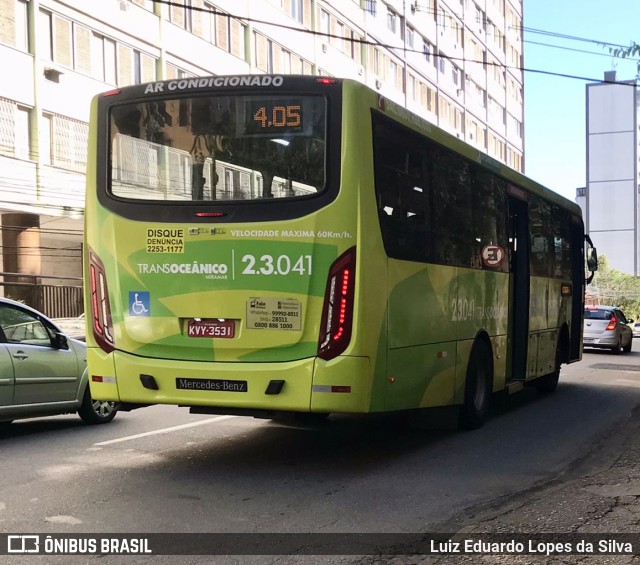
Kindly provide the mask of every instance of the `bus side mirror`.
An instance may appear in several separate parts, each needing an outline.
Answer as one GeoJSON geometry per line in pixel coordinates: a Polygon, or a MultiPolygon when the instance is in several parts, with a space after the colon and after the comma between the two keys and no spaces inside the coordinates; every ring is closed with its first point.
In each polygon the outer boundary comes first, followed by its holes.
{"type": "Polygon", "coordinates": [[[598,270],[598,264],[597,251],[595,247],[591,247],[587,249],[587,266],[589,271],[594,272],[598,270]]]}
{"type": "Polygon", "coordinates": [[[591,239],[588,234],[585,234],[585,240],[588,245],[586,249],[586,260],[587,268],[590,273],[585,281],[587,285],[591,283],[595,275],[595,273],[598,269],[598,264],[597,251],[593,244],[591,239]]]}

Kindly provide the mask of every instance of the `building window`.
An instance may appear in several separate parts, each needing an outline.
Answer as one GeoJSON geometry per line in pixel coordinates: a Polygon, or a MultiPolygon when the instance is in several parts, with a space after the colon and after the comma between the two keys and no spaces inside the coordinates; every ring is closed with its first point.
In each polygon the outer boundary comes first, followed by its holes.
{"type": "Polygon", "coordinates": [[[143,82],[150,82],[156,79],[155,64],[155,59],[150,56],[123,44],[117,44],[117,86],[126,86],[134,84],[139,84],[143,82]]]}
{"type": "Polygon", "coordinates": [[[254,32],[255,42],[255,63],[257,68],[267,73],[272,72],[272,68],[270,65],[271,57],[270,53],[272,40],[269,40],[262,34],[254,32]]]}
{"type": "Polygon", "coordinates": [[[475,17],[476,23],[478,27],[478,31],[481,32],[485,30],[486,17],[484,11],[476,5],[474,4],[475,17]]]}
{"type": "Polygon", "coordinates": [[[112,84],[117,84],[116,65],[116,43],[112,40],[104,37],[104,74],[105,82],[112,84]]]}
{"type": "Polygon", "coordinates": [[[433,51],[432,47],[429,42],[425,39],[423,37],[423,44],[422,49],[423,55],[426,61],[431,62],[431,54],[433,51]]]}
{"type": "Polygon", "coordinates": [[[321,33],[327,35],[326,39],[328,42],[331,31],[330,14],[321,8],[320,13],[320,29],[321,33]]]}
{"type": "Polygon", "coordinates": [[[461,87],[462,83],[461,77],[462,75],[462,71],[454,65],[452,63],[451,67],[452,71],[452,80],[454,84],[458,87],[461,87]]]}
{"type": "Polygon", "coordinates": [[[394,60],[389,60],[389,77],[391,82],[397,87],[396,82],[396,78],[398,74],[398,70],[399,68],[397,64],[394,60]]]}
{"type": "Polygon", "coordinates": [[[405,39],[406,45],[410,47],[410,48],[414,48],[415,34],[415,32],[413,28],[407,25],[405,35],[405,39]]]}
{"type": "Polygon", "coordinates": [[[374,16],[376,15],[376,0],[365,0],[365,11],[370,14],[374,16]]]}
{"type": "Polygon", "coordinates": [[[173,3],[170,7],[169,17],[171,22],[187,31],[192,32],[194,28],[193,16],[194,12],[191,0],[182,0],[182,5],[178,5],[177,3],[173,3]]]}
{"type": "Polygon", "coordinates": [[[415,101],[416,99],[416,78],[414,75],[410,74],[408,75],[407,86],[407,93],[408,97],[411,101],[415,101]]]}
{"type": "Polygon", "coordinates": [[[505,152],[506,146],[503,140],[502,140],[492,133],[489,133],[489,145],[488,150],[490,155],[494,157],[503,162],[505,162],[505,152]]]}
{"type": "Polygon", "coordinates": [[[195,76],[194,74],[187,71],[183,69],[171,64],[166,64],[166,80],[177,79],[190,78],[195,76]]]}
{"type": "Polygon", "coordinates": [[[7,44],[23,51],[28,51],[28,2],[23,0],[3,0],[0,4],[0,42],[7,44]]]}
{"type": "Polygon", "coordinates": [[[43,119],[45,123],[44,131],[50,130],[50,145],[51,165],[61,168],[84,173],[86,166],[88,131],[88,124],[62,116],[53,114],[44,114],[43,119]]]}
{"type": "Polygon", "coordinates": [[[45,59],[55,62],[68,67],[72,67],[72,21],[62,18],[47,11],[40,10],[41,23],[40,48],[45,59]]]}
{"type": "Polygon", "coordinates": [[[397,33],[397,23],[398,17],[396,13],[392,10],[388,8],[387,13],[387,26],[389,30],[393,33],[397,33]]]}
{"type": "Polygon", "coordinates": [[[335,21],[335,35],[338,36],[334,38],[334,46],[342,52],[346,52],[345,43],[345,25],[339,21],[335,21]]]}
{"type": "Polygon", "coordinates": [[[490,96],[488,98],[488,108],[490,116],[498,120],[502,124],[504,125],[506,120],[505,115],[505,108],[496,100],[490,96]]]}
{"type": "Polygon", "coordinates": [[[430,112],[436,113],[436,92],[435,88],[428,85],[424,83],[420,83],[420,104],[430,112]]]}
{"type": "Polygon", "coordinates": [[[245,60],[246,56],[244,43],[247,26],[237,19],[222,13],[211,4],[204,3],[204,7],[209,12],[203,12],[201,25],[198,25],[195,33],[199,36],[223,50],[234,55],[240,59],[245,60]]]}
{"type": "Polygon", "coordinates": [[[351,34],[350,49],[349,54],[354,61],[361,64],[362,60],[361,43],[362,37],[352,30],[350,33],[351,34]]]}
{"type": "Polygon", "coordinates": [[[30,109],[19,105],[11,100],[0,98],[0,155],[25,159],[29,159],[30,155],[29,142],[30,137],[29,132],[29,121],[30,109]]]}
{"type": "Polygon", "coordinates": [[[291,17],[300,23],[303,23],[303,0],[291,0],[291,17]]]}
{"type": "MultiPolygon", "coordinates": [[[[508,152],[508,165],[512,168],[518,171],[522,172],[522,155],[509,147],[508,152]]],[[[577,189],[578,192],[582,189],[577,189]]],[[[577,196],[581,196],[578,193],[577,196]]],[[[582,190],[585,191],[584,187],[582,190]]]]}
{"type": "MultiPolygon", "coordinates": [[[[29,48],[28,37],[28,1],[18,0],[15,5],[15,40],[14,47],[23,51],[28,52],[29,48]]],[[[0,39],[1,37],[2,31],[0,31],[0,39]]]]}
{"type": "Polygon", "coordinates": [[[522,122],[510,114],[507,114],[508,124],[510,134],[514,132],[517,137],[522,138],[522,122]]]}

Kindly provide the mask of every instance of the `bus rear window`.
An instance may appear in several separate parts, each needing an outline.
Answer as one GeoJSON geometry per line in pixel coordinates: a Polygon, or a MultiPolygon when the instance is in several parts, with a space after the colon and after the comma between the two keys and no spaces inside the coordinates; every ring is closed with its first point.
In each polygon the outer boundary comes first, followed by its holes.
{"type": "Polygon", "coordinates": [[[111,195],[129,200],[194,202],[211,201],[238,201],[309,197],[323,192],[326,184],[326,100],[320,96],[208,96],[150,101],[114,106],[110,112],[111,195]]]}

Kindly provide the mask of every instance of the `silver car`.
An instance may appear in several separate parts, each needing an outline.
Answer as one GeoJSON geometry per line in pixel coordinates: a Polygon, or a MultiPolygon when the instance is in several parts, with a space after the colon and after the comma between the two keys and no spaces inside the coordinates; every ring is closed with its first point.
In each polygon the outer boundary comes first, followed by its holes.
{"type": "Polygon", "coordinates": [[[611,306],[586,306],[584,312],[584,319],[583,342],[584,347],[603,348],[611,350],[613,353],[630,352],[632,347],[633,333],[631,326],[633,319],[628,320],[619,308],[611,306]]]}
{"type": "Polygon", "coordinates": [[[38,311],[18,302],[0,297],[0,425],[5,425],[16,419],[56,415],[76,412],[87,424],[98,424],[110,422],[116,414],[117,407],[116,403],[92,399],[89,389],[86,362],[86,343],[67,336],[60,328],[38,311]]]}

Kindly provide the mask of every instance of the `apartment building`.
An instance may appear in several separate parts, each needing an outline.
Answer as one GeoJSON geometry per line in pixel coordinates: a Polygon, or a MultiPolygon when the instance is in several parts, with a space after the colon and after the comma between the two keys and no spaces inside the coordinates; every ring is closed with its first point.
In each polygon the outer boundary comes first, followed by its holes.
{"type": "Polygon", "coordinates": [[[587,187],[578,193],[584,213],[586,229],[601,255],[606,255],[610,266],[615,269],[636,276],[640,275],[640,204],[638,200],[638,188],[640,184],[640,143],[638,110],[640,101],[636,80],[616,81],[616,71],[605,72],[604,82],[586,85],[587,187]]]}
{"type": "Polygon", "coordinates": [[[0,57],[3,62],[4,80],[0,81],[0,221],[2,228],[2,272],[60,276],[80,276],[85,167],[90,97],[101,91],[147,81],[196,76],[253,73],[284,73],[326,75],[355,78],[516,169],[524,171],[522,39],[522,0],[175,0],[169,3],[159,0],[0,0],[0,57]]]}

